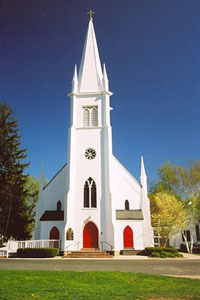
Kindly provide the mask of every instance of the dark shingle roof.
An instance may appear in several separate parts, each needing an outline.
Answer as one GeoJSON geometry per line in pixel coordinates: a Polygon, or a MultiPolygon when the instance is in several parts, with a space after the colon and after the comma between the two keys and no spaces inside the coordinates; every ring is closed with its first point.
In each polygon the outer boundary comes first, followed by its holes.
{"type": "Polygon", "coordinates": [[[45,211],[42,216],[41,215],[40,221],[63,221],[64,219],[64,212],[63,210],[59,211],[55,210],[57,211],[53,211],[47,210],[49,211],[45,211]]]}
{"type": "Polygon", "coordinates": [[[144,220],[143,215],[141,210],[116,210],[116,219],[119,220],[144,220]]]}

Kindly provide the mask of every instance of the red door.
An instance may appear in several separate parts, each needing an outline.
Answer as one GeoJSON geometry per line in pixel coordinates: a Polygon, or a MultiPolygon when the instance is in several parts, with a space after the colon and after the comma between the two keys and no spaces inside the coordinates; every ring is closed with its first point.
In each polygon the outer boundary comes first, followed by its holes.
{"type": "Polygon", "coordinates": [[[83,231],[83,248],[98,248],[98,230],[96,226],[93,222],[90,222],[86,224],[83,231]]]}
{"type": "Polygon", "coordinates": [[[55,240],[59,240],[59,231],[57,227],[55,226],[51,229],[50,234],[50,239],[55,240]]]}
{"type": "Polygon", "coordinates": [[[124,243],[124,248],[133,248],[133,233],[132,229],[128,226],[124,229],[123,235],[124,243]]]}

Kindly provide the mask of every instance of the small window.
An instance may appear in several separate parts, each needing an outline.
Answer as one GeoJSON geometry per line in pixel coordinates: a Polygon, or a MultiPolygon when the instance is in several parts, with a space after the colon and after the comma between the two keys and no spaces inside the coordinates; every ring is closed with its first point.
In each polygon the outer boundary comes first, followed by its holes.
{"type": "Polygon", "coordinates": [[[60,199],[57,203],[57,211],[61,211],[61,202],[60,199]]]}
{"type": "Polygon", "coordinates": [[[97,207],[96,192],[96,184],[94,180],[90,177],[90,179],[89,177],[85,183],[84,188],[84,208],[95,208],[97,207]]]}
{"type": "Polygon", "coordinates": [[[73,240],[74,238],[74,234],[72,229],[70,227],[67,231],[66,236],[66,240],[73,240]]]}
{"type": "Polygon", "coordinates": [[[129,201],[127,199],[125,202],[125,210],[129,210],[129,201]]]}

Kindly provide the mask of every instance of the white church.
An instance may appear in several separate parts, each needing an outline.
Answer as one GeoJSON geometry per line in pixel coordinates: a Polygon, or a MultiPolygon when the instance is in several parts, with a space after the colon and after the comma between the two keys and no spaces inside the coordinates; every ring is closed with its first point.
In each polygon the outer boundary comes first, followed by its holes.
{"type": "Polygon", "coordinates": [[[90,17],[89,24],[78,74],[76,64],[72,84],[72,90],[69,96],[71,100],[71,117],[68,140],[68,162],[53,178],[46,186],[44,182],[44,175],[41,176],[39,200],[37,204],[36,221],[34,236],[34,240],[47,239],[60,240],[62,252],[69,251],[92,249],[107,250],[118,256],[121,250],[128,249],[141,250],[148,246],[153,246],[153,230],[151,226],[150,207],[150,202],[147,195],[147,179],[143,161],[141,157],[141,174],[139,183],[113,155],[112,146],[112,129],[110,119],[110,98],[112,94],[109,89],[109,83],[105,65],[101,65],[93,24],[92,16],[90,17]]]}

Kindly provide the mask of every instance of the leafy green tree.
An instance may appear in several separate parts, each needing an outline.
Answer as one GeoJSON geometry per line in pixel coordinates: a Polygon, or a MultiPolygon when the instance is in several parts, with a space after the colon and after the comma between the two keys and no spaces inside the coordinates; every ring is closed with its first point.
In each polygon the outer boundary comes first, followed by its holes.
{"type": "Polygon", "coordinates": [[[15,117],[13,117],[13,110],[6,104],[1,104],[0,107],[0,241],[5,241],[12,237],[16,239],[25,239],[30,237],[30,226],[33,220],[29,214],[27,201],[28,193],[26,185],[28,175],[25,175],[24,172],[29,163],[23,161],[27,158],[26,149],[22,148],[20,149],[21,138],[18,134],[18,123],[15,117]]]}
{"type": "MultiPolygon", "coordinates": [[[[39,186],[40,182],[39,178],[35,177],[32,177],[28,176],[27,179],[25,186],[25,190],[26,189],[28,193],[27,194],[27,203],[28,207],[27,210],[30,217],[30,218],[34,220],[36,212],[36,206],[39,195],[39,186]]],[[[32,224],[32,231],[34,228],[34,221],[32,224]]]]}
{"type": "MultiPolygon", "coordinates": [[[[191,239],[190,248],[189,250],[192,254],[193,246],[193,239],[195,231],[195,227],[197,220],[200,220],[200,161],[191,161],[188,168],[186,169],[180,166],[175,166],[175,171],[178,184],[179,185],[183,203],[184,203],[185,207],[187,210],[187,214],[188,224],[190,225],[191,239]]],[[[182,227],[182,232],[184,239],[186,243],[186,247],[189,248],[188,245],[184,230],[182,227]]]]}
{"type": "Polygon", "coordinates": [[[195,226],[196,222],[200,219],[200,161],[190,161],[187,169],[181,166],[175,165],[172,166],[169,162],[164,163],[157,171],[158,175],[158,179],[153,183],[150,189],[150,199],[157,193],[162,192],[173,195],[183,204],[186,211],[185,225],[181,227],[180,226],[185,241],[188,252],[192,252],[193,248],[193,238],[195,230],[195,226]],[[189,225],[191,233],[191,241],[190,245],[188,245],[186,236],[185,236],[184,226],[187,225],[189,225]]]}
{"type": "Polygon", "coordinates": [[[166,246],[168,242],[170,236],[174,234],[176,229],[185,226],[185,218],[186,212],[182,203],[173,195],[168,194],[166,193],[160,192],[153,195],[151,195],[151,202],[153,203],[151,211],[151,217],[152,225],[156,230],[158,234],[159,237],[161,235],[164,246],[166,246]]]}
{"type": "Polygon", "coordinates": [[[180,188],[178,184],[178,181],[176,176],[175,167],[170,164],[170,161],[168,161],[161,165],[161,166],[157,171],[158,179],[155,181],[151,183],[150,192],[150,194],[155,194],[159,192],[162,192],[174,195],[175,196],[178,198],[180,198],[180,188]]]}

